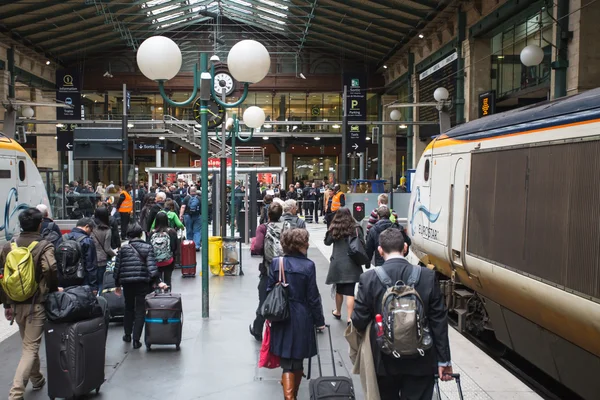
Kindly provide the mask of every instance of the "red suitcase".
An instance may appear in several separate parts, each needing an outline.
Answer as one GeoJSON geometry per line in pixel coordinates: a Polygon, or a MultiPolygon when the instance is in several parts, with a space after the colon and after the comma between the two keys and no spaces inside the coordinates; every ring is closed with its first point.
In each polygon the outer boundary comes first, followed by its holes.
{"type": "Polygon", "coordinates": [[[183,240],[181,243],[181,269],[183,277],[196,277],[196,258],[195,243],[190,240],[183,240]]]}

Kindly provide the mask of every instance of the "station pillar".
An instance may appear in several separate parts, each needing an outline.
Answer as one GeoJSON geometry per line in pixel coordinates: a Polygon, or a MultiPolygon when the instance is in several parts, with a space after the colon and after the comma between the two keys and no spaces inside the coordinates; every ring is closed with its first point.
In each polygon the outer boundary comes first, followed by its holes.
{"type": "Polygon", "coordinates": [[[491,69],[491,57],[487,56],[491,53],[491,41],[487,38],[471,38],[464,41],[462,45],[465,69],[465,79],[464,83],[465,87],[465,121],[470,121],[479,118],[478,104],[479,100],[479,94],[489,91],[492,84],[490,71],[491,69]]]}
{"type": "MultiPolygon", "coordinates": [[[[57,146],[55,137],[57,129],[54,124],[36,124],[36,132],[45,136],[37,136],[37,166],[43,168],[49,168],[53,170],[60,170],[59,152],[55,150],[57,146]]],[[[35,116],[37,120],[55,120],[57,117],[57,109],[54,107],[35,107],[35,116]]],[[[54,96],[48,97],[44,97],[42,91],[38,89],[31,89],[31,100],[36,102],[45,103],[54,103],[54,96]]]]}
{"type": "MultiPolygon", "coordinates": [[[[397,159],[397,142],[396,137],[397,125],[383,125],[382,136],[379,146],[382,146],[382,159],[378,160],[382,166],[382,176],[378,178],[389,180],[392,176],[392,182],[390,182],[392,188],[397,185],[396,175],[397,159]]],[[[381,98],[382,104],[388,104],[398,99],[397,96],[385,95],[381,98]]],[[[383,116],[383,121],[391,121],[390,112],[394,109],[384,109],[383,116]]]]}

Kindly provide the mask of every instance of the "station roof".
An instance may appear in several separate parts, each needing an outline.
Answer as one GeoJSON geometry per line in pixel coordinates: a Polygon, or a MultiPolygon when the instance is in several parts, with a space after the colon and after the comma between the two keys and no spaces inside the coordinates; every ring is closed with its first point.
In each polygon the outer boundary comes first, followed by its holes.
{"type": "Polygon", "coordinates": [[[418,35],[425,25],[446,8],[451,0],[190,0],[16,0],[0,6],[0,30],[22,44],[63,65],[76,64],[84,60],[117,55],[121,52],[135,50],[145,38],[159,34],[171,37],[185,50],[216,50],[225,51],[238,40],[249,38],[261,41],[271,52],[301,56],[304,50],[319,52],[335,57],[341,57],[380,67],[412,38],[418,35]]]}

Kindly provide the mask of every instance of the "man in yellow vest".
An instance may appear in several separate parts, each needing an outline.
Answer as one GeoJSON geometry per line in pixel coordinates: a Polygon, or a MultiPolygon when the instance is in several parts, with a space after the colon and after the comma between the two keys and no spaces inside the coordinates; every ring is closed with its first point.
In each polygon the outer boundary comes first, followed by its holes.
{"type": "Polygon", "coordinates": [[[120,215],[121,225],[121,239],[125,241],[127,237],[126,234],[130,219],[130,216],[133,211],[133,200],[129,192],[132,188],[131,184],[125,184],[125,190],[121,190],[119,198],[117,202],[116,207],[120,215]]]}
{"type": "Polygon", "coordinates": [[[340,185],[336,184],[333,189],[333,193],[329,196],[327,206],[326,213],[326,217],[325,217],[328,227],[336,213],[338,209],[345,206],[345,197],[344,193],[340,189],[340,185]]]}

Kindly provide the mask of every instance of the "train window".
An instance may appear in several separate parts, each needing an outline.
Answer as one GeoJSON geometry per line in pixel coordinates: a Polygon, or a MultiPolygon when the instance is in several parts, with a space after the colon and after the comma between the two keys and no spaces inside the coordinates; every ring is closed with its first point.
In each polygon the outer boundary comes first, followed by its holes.
{"type": "Polygon", "coordinates": [[[0,170],[0,179],[10,179],[11,177],[11,170],[0,170]]]}
{"type": "Polygon", "coordinates": [[[19,160],[18,164],[19,178],[20,181],[24,181],[26,177],[25,161],[19,160]]]}
{"type": "Polygon", "coordinates": [[[430,162],[428,158],[425,162],[424,175],[424,180],[426,183],[429,179],[430,167],[430,162]]]}

